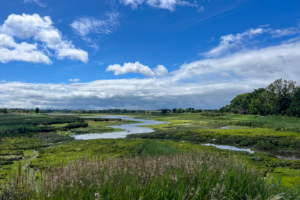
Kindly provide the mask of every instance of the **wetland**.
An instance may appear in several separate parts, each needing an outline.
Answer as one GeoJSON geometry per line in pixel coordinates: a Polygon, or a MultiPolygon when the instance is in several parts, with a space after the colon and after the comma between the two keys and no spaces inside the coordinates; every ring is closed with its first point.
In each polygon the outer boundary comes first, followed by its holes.
{"type": "MultiPolygon", "coordinates": [[[[8,195],[12,192],[22,192],[18,191],[10,191],[7,187],[8,181],[12,185],[22,177],[31,177],[31,184],[21,186],[30,192],[34,186],[34,191],[41,190],[41,181],[45,181],[46,176],[54,176],[57,170],[65,171],[65,167],[78,167],[78,162],[83,162],[93,165],[103,162],[124,162],[121,160],[134,158],[151,160],[149,157],[169,156],[169,159],[179,163],[177,155],[190,159],[194,159],[196,151],[205,160],[207,155],[220,158],[223,163],[227,158],[233,162],[237,162],[250,169],[248,176],[253,178],[246,181],[254,181],[253,177],[261,177],[266,182],[256,183],[258,187],[264,187],[267,191],[261,191],[260,195],[265,195],[266,199],[277,194],[274,190],[289,193],[287,199],[295,199],[298,194],[298,186],[300,179],[299,142],[300,138],[297,130],[299,119],[290,117],[242,115],[229,114],[221,116],[209,116],[198,114],[138,114],[116,115],[98,115],[94,114],[78,115],[43,115],[39,114],[25,115],[0,115],[0,124],[6,124],[1,127],[0,157],[0,182],[2,195],[8,195]],[[18,124],[17,129],[14,124],[18,124]]],[[[190,189],[184,187],[183,191],[178,194],[180,198],[190,189]]],[[[188,175],[172,173],[166,169],[166,173],[170,173],[175,177],[188,175]]],[[[156,188],[164,187],[162,182],[157,182],[156,188]]],[[[54,194],[63,188],[47,191],[54,194]]],[[[224,165],[228,173],[233,166],[224,165]]],[[[182,184],[191,184],[182,179],[182,184]]],[[[254,199],[259,193],[252,194],[249,190],[254,199]]],[[[144,188],[151,187],[145,183],[144,188]]],[[[33,193],[24,192],[29,196],[33,193]]],[[[132,181],[132,191],[135,186],[132,181]]],[[[197,181],[203,180],[199,176],[197,181]]],[[[227,191],[227,195],[234,195],[227,191]]],[[[127,179],[133,181],[128,175],[127,179]]],[[[83,166],[83,171],[88,169],[83,166]]],[[[62,193],[57,193],[59,198],[62,193]]],[[[236,174],[237,178],[242,174],[236,174]]],[[[76,195],[88,195],[84,193],[76,195]]],[[[41,199],[47,199],[44,195],[41,199]]],[[[112,199],[109,195],[106,199],[112,199]]],[[[48,181],[43,184],[50,184],[48,181]]]]}

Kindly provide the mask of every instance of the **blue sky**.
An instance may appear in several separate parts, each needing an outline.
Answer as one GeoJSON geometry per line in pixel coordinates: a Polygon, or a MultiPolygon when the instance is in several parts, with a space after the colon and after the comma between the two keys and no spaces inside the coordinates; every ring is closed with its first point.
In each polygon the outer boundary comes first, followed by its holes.
{"type": "Polygon", "coordinates": [[[278,78],[292,79],[299,82],[300,69],[298,64],[300,59],[300,2],[296,0],[286,1],[232,0],[199,0],[195,1],[171,0],[116,0],[94,1],[67,0],[63,1],[53,0],[0,0],[0,107],[11,107],[72,108],[100,109],[107,108],[152,109],[180,107],[211,108],[218,108],[228,103],[235,95],[253,90],[255,88],[264,87],[278,78]]]}

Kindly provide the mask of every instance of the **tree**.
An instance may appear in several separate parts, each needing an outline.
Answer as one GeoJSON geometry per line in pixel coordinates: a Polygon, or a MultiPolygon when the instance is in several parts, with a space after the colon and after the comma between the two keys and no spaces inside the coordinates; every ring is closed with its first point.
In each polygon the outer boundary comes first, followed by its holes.
{"type": "Polygon", "coordinates": [[[181,108],[180,108],[176,111],[179,113],[184,113],[184,110],[181,108]]]}
{"type": "Polygon", "coordinates": [[[162,109],[161,112],[163,114],[165,114],[171,111],[170,109],[162,109]]]}
{"type": "Polygon", "coordinates": [[[0,113],[6,113],[4,114],[8,113],[8,112],[7,108],[0,108],[0,113]]]}
{"type": "Polygon", "coordinates": [[[186,108],[185,111],[186,113],[191,112],[191,109],[190,108],[186,108]]]}
{"type": "Polygon", "coordinates": [[[41,112],[40,111],[38,107],[35,109],[36,114],[37,113],[41,112]]]}
{"type": "Polygon", "coordinates": [[[300,87],[297,87],[295,90],[294,95],[290,104],[290,106],[287,110],[287,115],[292,116],[296,116],[300,117],[300,87]]]}
{"type": "Polygon", "coordinates": [[[296,82],[292,80],[287,81],[287,80],[278,79],[273,83],[268,86],[267,89],[272,99],[272,110],[274,114],[282,114],[282,115],[286,114],[287,111],[290,106],[291,103],[294,95],[294,92],[296,88],[296,82]]]}
{"type": "Polygon", "coordinates": [[[173,109],[172,110],[173,113],[177,113],[177,109],[175,108],[173,109]]]}

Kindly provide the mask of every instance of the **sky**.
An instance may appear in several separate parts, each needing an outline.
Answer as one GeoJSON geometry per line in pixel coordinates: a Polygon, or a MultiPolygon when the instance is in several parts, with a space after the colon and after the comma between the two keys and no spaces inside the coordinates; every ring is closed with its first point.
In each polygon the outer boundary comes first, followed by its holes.
{"type": "Polygon", "coordinates": [[[102,0],[95,1],[89,0],[0,0],[0,107],[14,108],[91,109],[139,109],[186,108],[217,109],[229,103],[237,95],[252,91],[257,88],[265,87],[279,78],[300,82],[300,0],[283,1],[259,0],[102,0]]]}

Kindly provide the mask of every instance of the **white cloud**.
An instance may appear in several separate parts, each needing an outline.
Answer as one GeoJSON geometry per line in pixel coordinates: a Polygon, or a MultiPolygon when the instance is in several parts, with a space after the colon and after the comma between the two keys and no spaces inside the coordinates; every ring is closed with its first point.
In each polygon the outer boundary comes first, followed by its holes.
{"type": "MultiPolygon", "coordinates": [[[[139,63],[126,63],[122,66],[118,65],[112,65],[108,67],[117,74],[122,74],[131,72],[147,74],[150,78],[138,79],[123,79],[101,80],[85,83],[59,84],[42,84],[11,82],[0,83],[0,102],[3,107],[29,107],[33,108],[37,105],[41,105],[52,108],[71,108],[76,109],[81,108],[90,109],[115,108],[138,109],[151,109],[180,107],[211,108],[211,109],[218,108],[227,104],[238,94],[252,91],[257,88],[265,87],[278,78],[291,79],[300,83],[300,71],[299,67],[300,59],[300,39],[290,42],[286,42],[276,46],[271,46],[259,49],[245,50],[239,52],[227,54],[220,58],[205,59],[181,65],[180,69],[170,72],[168,77],[160,78],[155,77],[155,73],[150,68],[139,63]],[[229,77],[228,74],[233,77],[229,79],[220,78],[220,75],[229,77]]],[[[12,43],[8,41],[7,44],[12,43]]]]}
{"type": "Polygon", "coordinates": [[[224,71],[231,71],[235,74],[246,79],[252,79],[256,81],[260,80],[270,82],[274,79],[282,77],[283,78],[291,78],[297,80],[299,80],[300,71],[298,66],[297,66],[300,61],[300,44],[299,40],[292,43],[286,43],[276,46],[272,46],[256,50],[249,50],[227,55],[221,58],[209,59],[202,60],[182,65],[180,69],[176,71],[172,72],[174,78],[178,80],[191,78],[197,76],[201,76],[205,74],[212,74],[224,71]]]}
{"type": "Polygon", "coordinates": [[[282,37],[287,36],[298,34],[300,34],[300,29],[297,27],[291,27],[289,28],[284,29],[280,29],[272,30],[271,33],[273,38],[278,38],[282,37]]]}
{"type": "Polygon", "coordinates": [[[136,9],[138,6],[139,5],[143,3],[145,1],[143,0],[120,0],[120,2],[127,6],[128,5],[132,4],[131,5],[132,9],[136,9]]]}
{"type": "Polygon", "coordinates": [[[80,78],[76,78],[74,79],[69,79],[70,82],[78,82],[82,80],[80,78]]]}
{"type": "Polygon", "coordinates": [[[237,49],[241,47],[242,41],[247,40],[245,39],[250,39],[253,37],[261,34],[264,33],[264,29],[262,28],[258,28],[256,29],[249,29],[246,31],[242,33],[239,33],[235,35],[232,34],[223,36],[220,39],[221,41],[219,45],[208,52],[204,54],[207,56],[218,56],[229,50],[234,48],[237,49]]]}
{"type": "Polygon", "coordinates": [[[4,57],[6,62],[17,60],[22,61],[40,63],[50,64],[52,63],[49,58],[42,50],[38,49],[39,44],[29,44],[25,42],[11,46],[7,46],[7,42],[11,43],[14,42],[13,36],[20,39],[29,39],[33,38],[35,42],[40,42],[46,47],[46,51],[50,50],[54,50],[56,55],[58,59],[68,58],[76,60],[80,60],[86,63],[88,60],[88,53],[80,49],[76,49],[72,42],[62,39],[62,35],[60,31],[53,26],[53,22],[49,16],[41,17],[37,14],[29,15],[24,14],[20,15],[11,14],[0,27],[0,34],[7,39],[5,43],[0,43],[1,52],[0,57],[4,57]],[[8,48],[16,48],[12,50],[8,48]]]}
{"type": "Polygon", "coordinates": [[[44,8],[46,7],[46,4],[41,2],[40,0],[24,0],[24,3],[32,3],[44,8]]]}
{"type": "Polygon", "coordinates": [[[158,65],[155,69],[154,67],[154,70],[153,70],[157,76],[162,77],[170,75],[169,74],[168,70],[162,65],[158,65]]]}
{"type": "Polygon", "coordinates": [[[92,39],[88,37],[89,34],[94,33],[103,35],[107,35],[113,33],[119,25],[119,13],[115,12],[111,13],[106,14],[107,18],[105,19],[98,19],[91,17],[83,17],[76,20],[71,24],[70,25],[77,35],[81,36],[82,39],[86,42],[91,44],[90,46],[95,49],[98,50],[98,46],[97,41],[92,39]]]}
{"type": "Polygon", "coordinates": [[[165,9],[167,9],[171,11],[174,11],[176,6],[185,6],[194,7],[198,7],[197,3],[195,0],[193,3],[187,2],[189,1],[175,0],[120,0],[121,3],[127,6],[127,5],[131,5],[132,9],[135,9],[140,5],[144,3],[145,3],[151,7],[165,9]]]}
{"type": "Polygon", "coordinates": [[[103,20],[98,19],[91,17],[86,17],[80,18],[76,20],[70,25],[77,34],[81,36],[85,36],[91,33],[103,34],[104,35],[111,34],[116,28],[119,24],[118,17],[119,19],[119,13],[111,13],[107,14],[107,19],[103,20]]]}
{"type": "Polygon", "coordinates": [[[227,52],[232,49],[239,50],[244,48],[246,42],[250,41],[255,37],[262,34],[266,33],[272,36],[270,37],[273,38],[277,38],[299,34],[300,34],[300,28],[298,27],[293,27],[280,29],[276,29],[274,30],[270,28],[265,29],[262,27],[267,27],[270,25],[266,24],[268,25],[260,25],[260,28],[253,29],[249,29],[242,33],[225,35],[220,37],[220,41],[219,45],[208,52],[202,54],[211,57],[215,56],[219,56],[225,53],[229,53],[227,52]]]}
{"type": "Polygon", "coordinates": [[[152,70],[151,68],[142,64],[138,61],[134,63],[124,63],[124,65],[122,66],[118,64],[110,65],[107,67],[106,71],[113,71],[115,75],[117,75],[129,73],[139,73],[144,75],[147,77],[152,77],[156,76],[161,77],[168,76],[169,74],[168,70],[162,65],[157,65],[157,67],[152,70]]]}
{"type": "Polygon", "coordinates": [[[138,61],[134,63],[127,62],[129,63],[124,63],[124,65],[122,66],[118,64],[111,65],[110,64],[106,70],[107,71],[114,71],[114,74],[117,75],[129,73],[140,73],[146,76],[147,77],[154,77],[155,75],[155,73],[147,66],[143,65],[138,61]]]}
{"type": "Polygon", "coordinates": [[[53,62],[42,52],[37,50],[37,44],[29,44],[25,42],[19,43],[19,44],[14,41],[13,37],[4,34],[0,34],[0,62],[5,63],[12,61],[22,61],[36,63],[41,63],[50,64],[53,62]]]}

